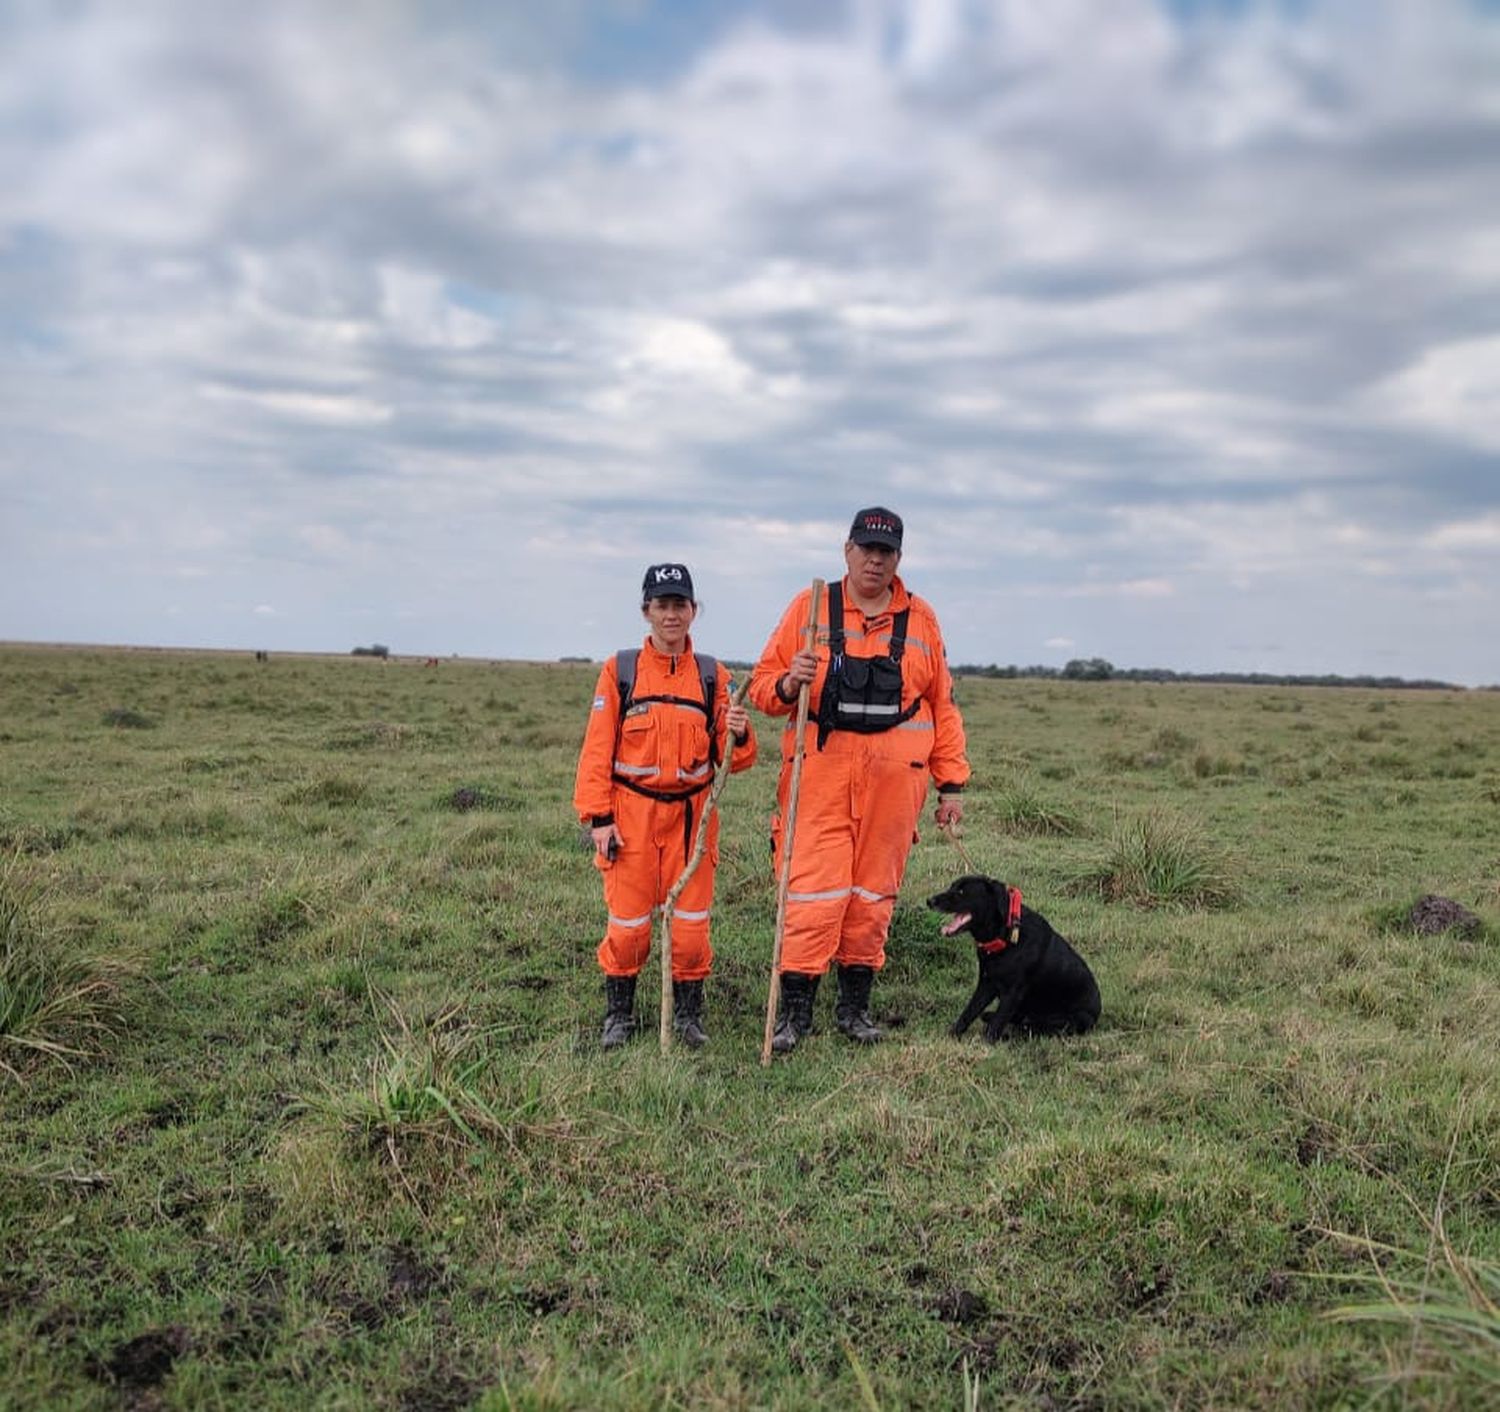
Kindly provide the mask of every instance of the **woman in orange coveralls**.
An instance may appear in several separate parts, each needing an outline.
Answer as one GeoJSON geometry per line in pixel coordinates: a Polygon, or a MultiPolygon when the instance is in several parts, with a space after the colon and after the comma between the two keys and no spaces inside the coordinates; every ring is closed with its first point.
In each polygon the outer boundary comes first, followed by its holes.
{"type": "MultiPolygon", "coordinates": [[[[650,631],[640,649],[611,656],[599,675],[576,775],[574,807],[592,835],[595,864],[601,872],[609,920],[596,956],[605,974],[606,1004],[601,1045],[612,1050],[635,1033],[634,1001],[636,981],[649,953],[653,913],[679,878],[690,855],[717,761],[729,747],[733,773],[751,766],[758,750],[746,708],[730,705],[728,675],[710,658],[695,656],[689,629],[698,611],[689,570],[682,564],[657,564],[647,569],[642,591],[642,614],[650,631]]],[[[703,983],[711,968],[710,919],[719,819],[711,818],[704,858],[675,903],[670,928],[675,1031],[691,1048],[704,1045],[703,983]]]]}
{"type": "MultiPolygon", "coordinates": [[[[935,818],[940,827],[962,820],[962,789],[970,777],[965,738],[938,621],[930,605],[910,593],[895,572],[901,557],[903,521],[883,506],[857,513],[844,548],[847,575],[830,589],[820,610],[816,652],[803,648],[811,590],[804,590],[789,605],[753,671],[749,695],[755,707],[770,715],[793,716],[801,684],[811,683],[811,701],[789,879],[781,964],[782,1009],[773,1038],[773,1050],[786,1054],[810,1031],[818,981],[834,961],[838,974],[837,1026],[850,1039],[869,1044],[883,1037],[868,1013],[874,973],[884,965],[886,935],[930,777],[940,793],[935,818]]],[[[795,726],[790,720],[783,738],[777,816],[772,820],[776,865],[780,869],[795,726]]]]}

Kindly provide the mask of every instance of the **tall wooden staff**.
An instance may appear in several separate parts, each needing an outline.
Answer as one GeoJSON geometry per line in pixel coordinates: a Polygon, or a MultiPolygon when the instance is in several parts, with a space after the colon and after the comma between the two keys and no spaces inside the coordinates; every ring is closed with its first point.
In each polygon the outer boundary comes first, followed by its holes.
{"type": "MultiPolygon", "coordinates": [[[[726,727],[724,748],[697,827],[693,851],[679,877],[667,894],[660,911],[657,948],[661,967],[660,1047],[663,1054],[669,1050],[674,1012],[674,997],[671,979],[671,918],[675,904],[705,855],[709,821],[727,781],[734,743],[726,727]]],[[[729,706],[741,705],[748,690],[750,679],[748,672],[729,700],[729,706]]]]}
{"type": "MultiPolygon", "coordinates": [[[[795,827],[804,752],[805,730],[809,713],[810,683],[805,682],[800,685],[796,718],[796,734],[786,810],[782,823],[782,857],[778,883],[775,930],[768,1001],[761,1058],[762,1066],[768,1066],[771,1061],[773,1035],[780,996],[780,970],[795,827]]],[[[805,629],[803,647],[809,651],[815,650],[820,602],[825,585],[823,579],[814,579],[812,583],[808,622],[805,629]]]]}

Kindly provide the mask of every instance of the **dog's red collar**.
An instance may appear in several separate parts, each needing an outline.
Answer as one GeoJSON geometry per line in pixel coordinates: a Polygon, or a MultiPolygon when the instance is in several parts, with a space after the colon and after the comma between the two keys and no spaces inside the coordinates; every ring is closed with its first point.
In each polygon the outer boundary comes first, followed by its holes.
{"type": "Polygon", "coordinates": [[[1001,951],[1018,942],[1021,911],[1021,891],[1013,886],[1009,891],[1009,899],[1007,915],[1007,935],[982,943],[976,943],[976,950],[981,953],[992,953],[1001,951]]]}

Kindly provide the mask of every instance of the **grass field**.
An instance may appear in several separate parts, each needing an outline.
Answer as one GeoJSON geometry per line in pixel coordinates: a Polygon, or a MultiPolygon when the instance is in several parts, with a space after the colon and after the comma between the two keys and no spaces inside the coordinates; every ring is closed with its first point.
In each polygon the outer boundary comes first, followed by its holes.
{"type": "Polygon", "coordinates": [[[567,801],[594,668],[540,666],[5,648],[0,664],[0,1405],[13,1408],[1479,1408],[1500,1396],[1500,694],[963,681],[974,774],[965,841],[978,866],[1014,882],[1092,962],[1105,998],[1100,1028],[1083,1039],[990,1047],[943,1033],[973,984],[972,947],[944,940],[920,900],[965,869],[930,827],[913,852],[874,1009],[890,1041],[861,1051],[837,1036],[821,995],[821,1034],[767,1071],[757,1063],[775,902],[766,844],[776,733],[761,722],[764,761],[726,791],[707,1051],[661,1055],[654,1034],[655,966],[645,975],[647,1038],[614,1055],[599,1054],[601,898],[567,801]],[[1404,918],[1431,891],[1477,911],[1478,931],[1419,936],[1404,918]]]}

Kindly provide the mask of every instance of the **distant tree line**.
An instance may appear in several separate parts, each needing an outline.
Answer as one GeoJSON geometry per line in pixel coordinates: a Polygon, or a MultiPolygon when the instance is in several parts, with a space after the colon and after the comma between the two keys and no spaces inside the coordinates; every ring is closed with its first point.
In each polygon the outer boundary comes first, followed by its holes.
{"type": "Polygon", "coordinates": [[[1191,673],[1162,668],[1118,668],[1104,658],[1094,657],[1086,659],[1072,659],[1060,668],[1045,665],[1015,666],[956,664],[950,668],[955,676],[1007,679],[1027,678],[1077,681],[1176,682],[1286,686],[1330,686],[1393,689],[1454,690],[1463,688],[1443,681],[1424,679],[1413,680],[1392,676],[1343,676],[1336,674],[1294,674],[1221,672],[1191,673]]]}

